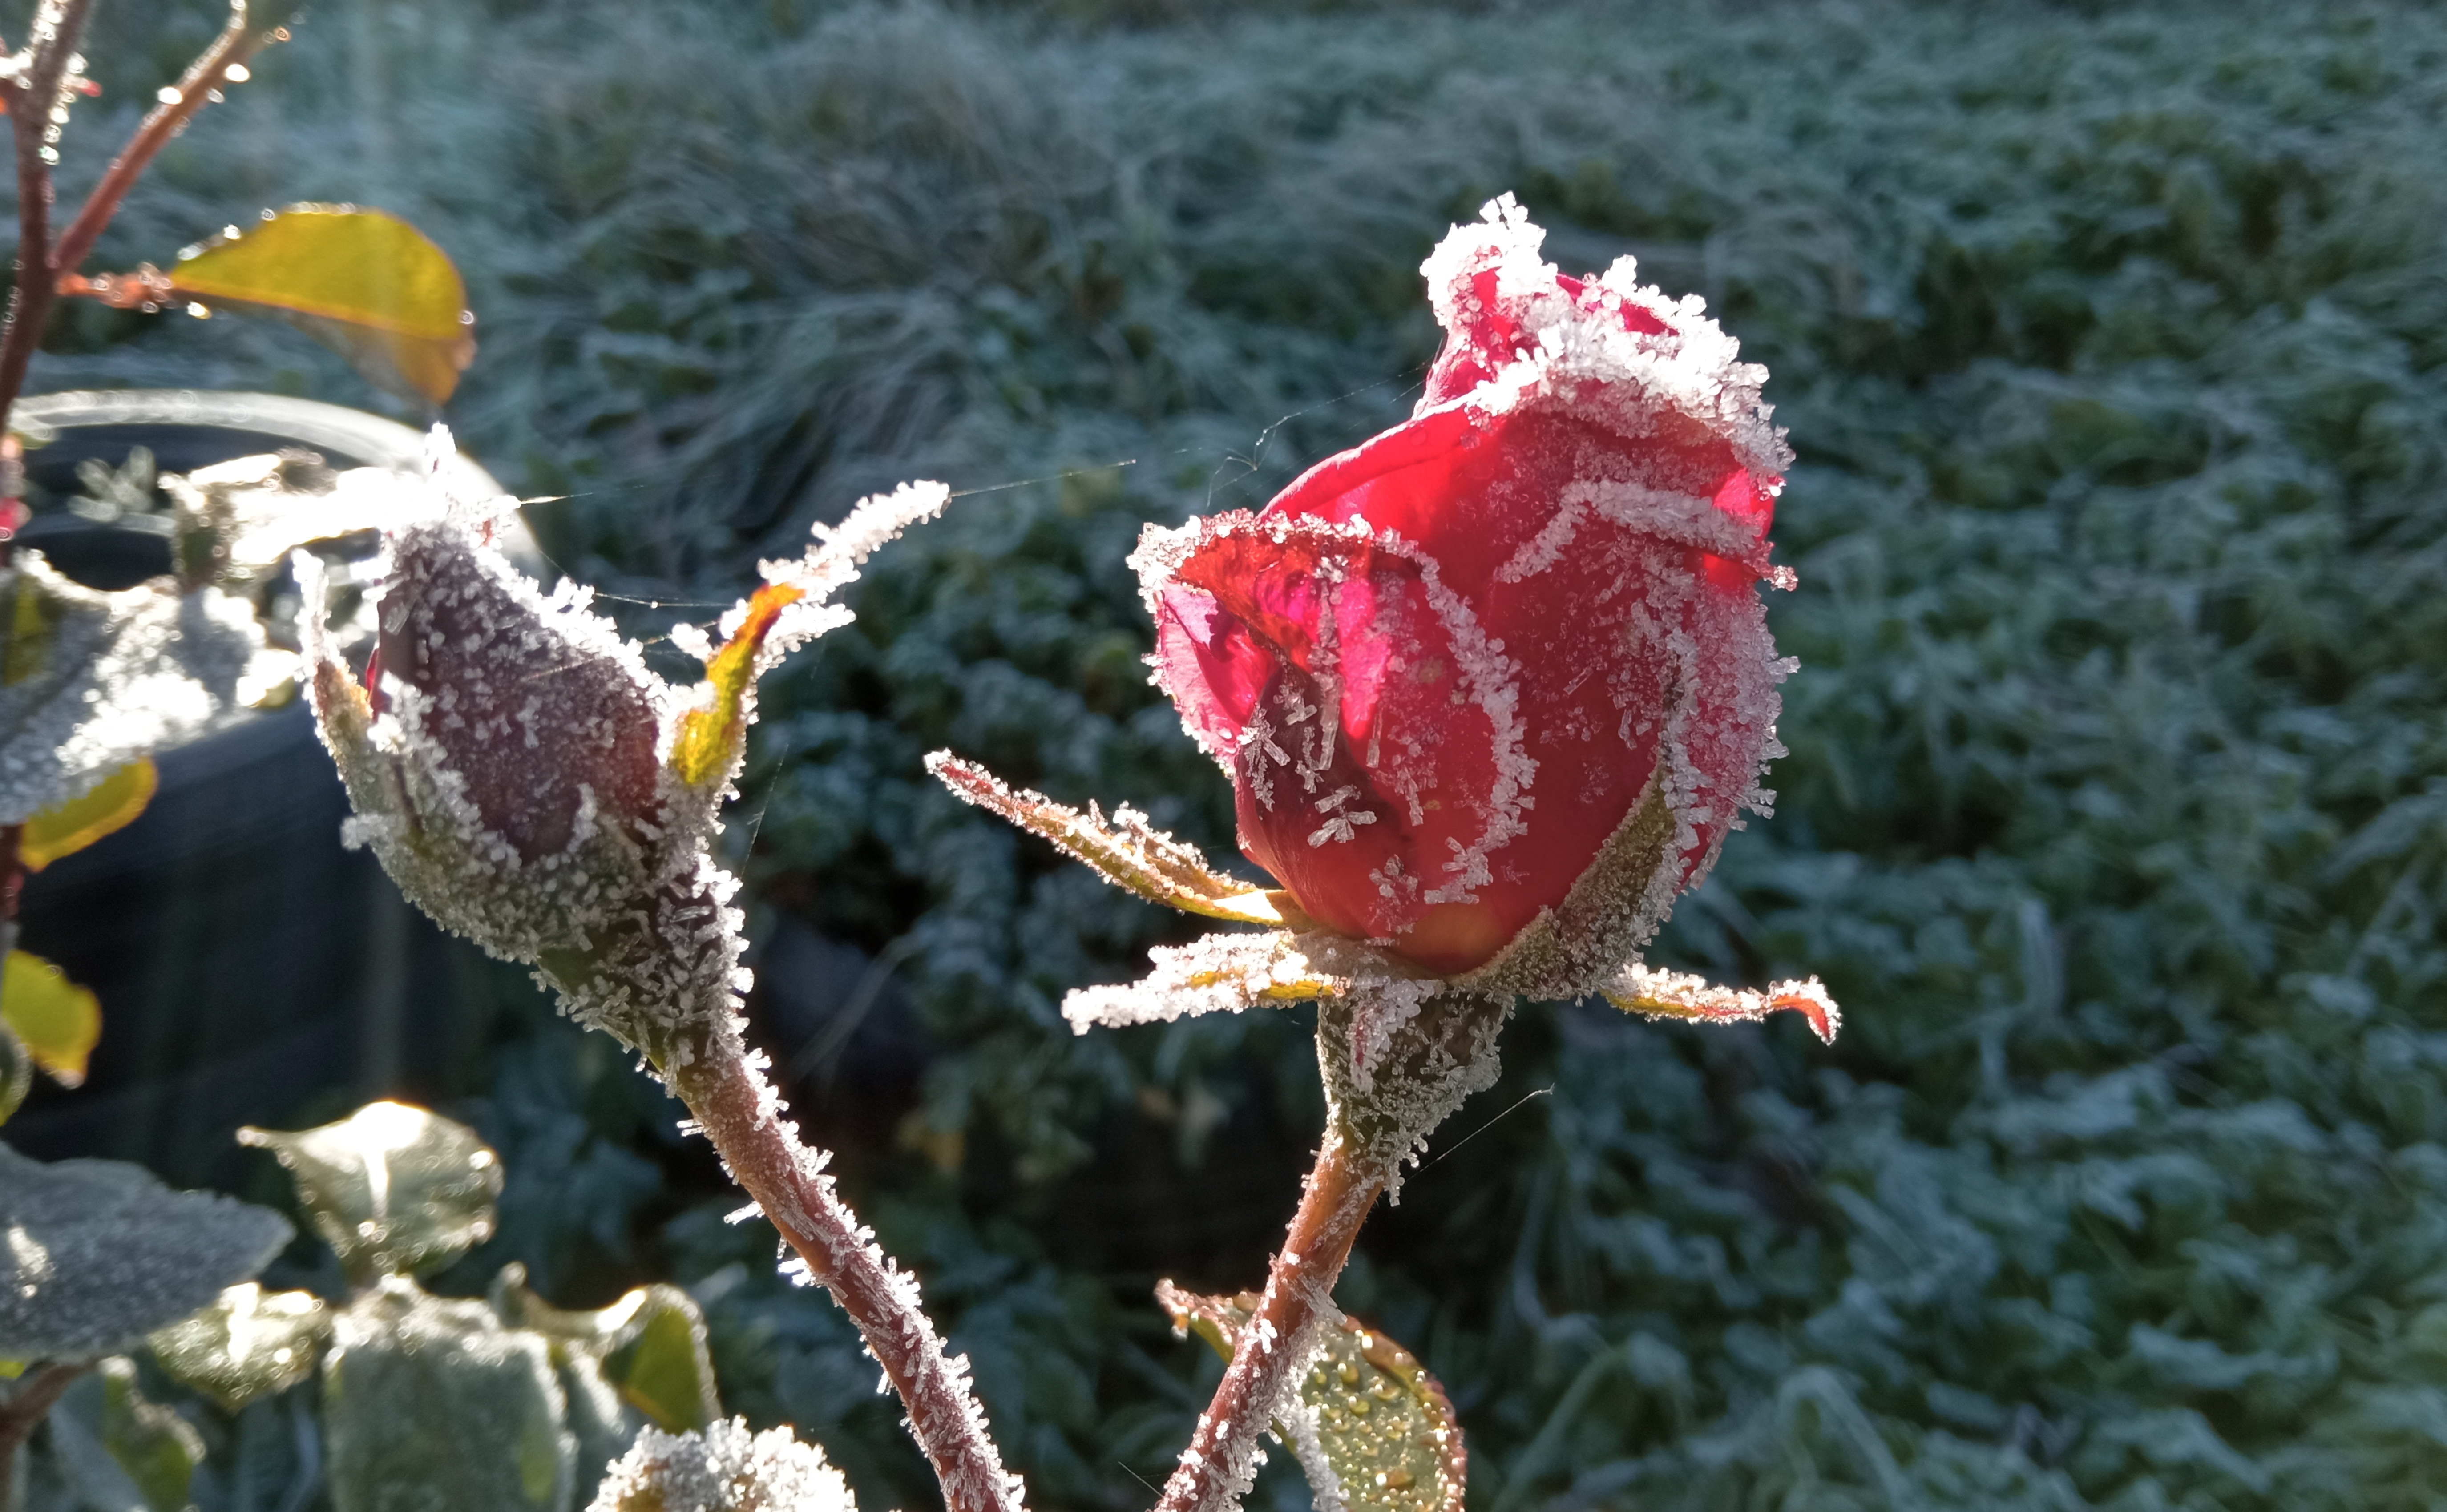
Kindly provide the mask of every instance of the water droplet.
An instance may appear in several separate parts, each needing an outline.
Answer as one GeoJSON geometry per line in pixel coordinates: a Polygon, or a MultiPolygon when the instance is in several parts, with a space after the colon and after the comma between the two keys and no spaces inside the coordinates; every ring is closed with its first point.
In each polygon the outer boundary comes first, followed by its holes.
{"type": "Polygon", "coordinates": [[[222,103],[225,97],[219,88],[207,89],[206,98],[209,103],[216,104],[222,103]]]}
{"type": "Polygon", "coordinates": [[[224,70],[223,77],[226,82],[236,84],[248,82],[251,77],[250,71],[243,64],[232,64],[224,70]]]}
{"type": "Polygon", "coordinates": [[[175,105],[180,104],[183,99],[181,92],[174,85],[165,85],[157,91],[157,101],[163,105],[175,105]]]}
{"type": "Polygon", "coordinates": [[[210,318],[212,312],[210,309],[201,303],[190,301],[185,307],[186,312],[194,318],[202,319],[210,318]]]}

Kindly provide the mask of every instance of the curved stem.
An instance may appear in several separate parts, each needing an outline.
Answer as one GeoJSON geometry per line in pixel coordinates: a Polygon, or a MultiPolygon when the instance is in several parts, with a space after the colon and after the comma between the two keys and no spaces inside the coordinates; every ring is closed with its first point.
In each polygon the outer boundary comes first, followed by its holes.
{"type": "Polygon", "coordinates": [[[188,67],[170,97],[155,106],[123,148],[57,242],[48,263],[56,274],[73,274],[113,217],[123,197],[160,151],[212,97],[212,92],[226,82],[228,70],[250,60],[266,43],[286,36],[285,30],[259,33],[249,28],[245,7],[237,5],[217,39],[188,67]]]}
{"type": "Polygon", "coordinates": [[[0,1512],[13,1512],[15,1504],[15,1453],[72,1383],[92,1367],[89,1363],[71,1364],[54,1363],[36,1370],[13,1394],[0,1401],[0,1512]]]}
{"type": "Polygon", "coordinates": [[[1256,1445],[1303,1358],[1315,1326],[1339,1317],[1330,1296],[1363,1221],[1385,1186],[1390,1165],[1366,1157],[1335,1127],[1329,1125],[1281,1250],[1274,1258],[1259,1308],[1247,1326],[1210,1404],[1165,1490],[1156,1512],[1222,1512],[1236,1505],[1251,1481],[1256,1445]]]}
{"type": "Polygon", "coordinates": [[[830,1157],[800,1143],[768,1082],[745,1054],[735,1034],[722,1034],[690,1065],[672,1068],[669,1077],[740,1184],[751,1195],[805,1262],[810,1279],[823,1283],[854,1321],[907,1408],[909,1427],[941,1484],[948,1512],[1020,1512],[1021,1484],[1005,1470],[971,1389],[966,1356],[949,1357],[922,1310],[915,1278],[889,1261],[843,1200],[824,1167],[830,1157]]]}
{"type": "Polygon", "coordinates": [[[9,112],[15,155],[20,231],[16,274],[4,333],[0,333],[0,422],[4,422],[20,391],[53,295],[54,260],[49,219],[53,195],[48,136],[55,126],[52,117],[68,64],[80,41],[93,0],[49,0],[36,14],[30,66],[12,87],[9,112]]]}

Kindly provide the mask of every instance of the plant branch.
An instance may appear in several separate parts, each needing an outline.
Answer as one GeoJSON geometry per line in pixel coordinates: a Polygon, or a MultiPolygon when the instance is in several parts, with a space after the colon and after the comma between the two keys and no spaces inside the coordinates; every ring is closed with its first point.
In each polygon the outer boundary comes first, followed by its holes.
{"type": "Polygon", "coordinates": [[[47,0],[36,16],[29,66],[14,85],[8,108],[16,158],[20,233],[15,280],[4,331],[0,331],[0,422],[4,422],[21,389],[53,294],[54,263],[50,233],[52,137],[63,80],[83,33],[93,0],[47,0]]]}
{"type": "Polygon", "coordinates": [[[91,1368],[90,1363],[56,1363],[37,1368],[14,1393],[0,1402],[0,1512],[15,1512],[14,1457],[18,1449],[74,1381],[91,1368]]]}
{"type": "Polygon", "coordinates": [[[1497,1074],[1496,1034],[1511,1007],[1511,998],[1447,989],[1423,1001],[1378,990],[1320,1000],[1317,1034],[1318,1063],[1329,1109],[1327,1128],[1282,1250],[1274,1259],[1261,1302],[1155,1512],[1232,1512],[1250,1484],[1257,1444],[1313,1351],[1317,1330],[1339,1320],[1331,1295],[1367,1215],[1426,1135],[1473,1093],[1493,1085],[1497,1074]]]}
{"type": "Polygon", "coordinates": [[[49,265],[56,275],[74,273],[112,217],[125,195],[156,156],[213,97],[232,66],[243,65],[269,43],[286,38],[285,28],[260,32],[249,29],[247,7],[239,0],[232,5],[230,19],[212,44],[193,62],[175,87],[175,98],[165,100],[150,112],[110,165],[58,242],[49,265]]]}
{"type": "Polygon", "coordinates": [[[1242,1331],[1232,1359],[1159,1502],[1157,1512],[1224,1512],[1237,1504],[1252,1474],[1257,1442],[1307,1354],[1315,1327],[1339,1318],[1330,1297],[1357,1234],[1391,1173],[1384,1162],[1372,1160],[1337,1128],[1329,1125],[1281,1250],[1274,1258],[1258,1310],[1242,1331]]]}
{"type": "Polygon", "coordinates": [[[948,1512],[1021,1512],[1020,1484],[1004,1468],[970,1387],[966,1357],[949,1357],[921,1308],[916,1279],[888,1260],[823,1171],[830,1157],[800,1143],[762,1069],[749,1061],[735,1033],[725,1033],[688,1065],[670,1068],[670,1083],[696,1117],[736,1180],[754,1199],[804,1261],[809,1279],[823,1283],[854,1321],[907,1408],[909,1427],[941,1484],[948,1512]]]}

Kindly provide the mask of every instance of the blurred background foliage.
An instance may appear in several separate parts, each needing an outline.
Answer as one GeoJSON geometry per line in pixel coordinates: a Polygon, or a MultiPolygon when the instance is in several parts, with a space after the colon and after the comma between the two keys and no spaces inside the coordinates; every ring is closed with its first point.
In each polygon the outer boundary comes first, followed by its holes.
{"type": "MultiPolygon", "coordinates": [[[[1509,1030],[1505,1085],[1465,1110],[1363,1243],[1341,1300],[1413,1346],[1448,1385],[1470,1432],[1477,1508],[2417,1508],[2447,1493],[2447,1015],[2438,910],[2447,845],[2447,511],[2437,490],[2447,439],[2447,19],[2422,4],[1195,6],[1180,0],[882,7],[802,0],[319,0],[289,45],[166,155],[97,258],[127,267],[281,201],[352,198],[408,216],[460,261],[484,345],[449,416],[471,451],[524,494],[548,551],[648,635],[730,602],[752,568],[868,489],[939,475],[964,495],[851,594],[861,617],[771,682],[730,852],[753,881],[759,1025],[866,1215],[925,1279],[1040,1507],[1146,1505],[1215,1370],[1167,1332],[1148,1291],[1158,1275],[1226,1292],[1258,1279],[1319,1120],[1304,1013],[1071,1037],[1054,1011],[1067,987],[1125,976],[1177,925],[933,788],[918,757],[945,744],[1068,801],[1126,799],[1228,850],[1229,794],[1142,678],[1148,631],[1123,558],[1141,521],[1260,502],[1301,466],[1404,415],[1434,340],[1415,266],[1448,223],[1516,190],[1570,272],[1630,252],[1669,293],[1698,292],[1758,361],[1797,450],[1778,533],[1802,586],[1771,609],[1790,653],[1779,816],[1738,836],[1652,954],[1734,980],[1821,972],[1848,1012],[1831,1053],[1796,1027],[1709,1032],[1540,1005],[1509,1030]]],[[[667,1274],[706,1302],[728,1405],[821,1439],[877,1508],[933,1497],[840,1315],[773,1278],[770,1232],[719,1221],[734,1199],[617,1048],[559,1025],[516,976],[463,972],[487,1047],[437,1085],[506,1157],[504,1224],[456,1290],[516,1257],[566,1307],[667,1274]]],[[[382,403],[291,331],[65,312],[36,385],[267,387],[382,403]]],[[[214,24],[190,0],[105,0],[70,186],[214,24]]],[[[1306,1487],[1278,1465],[1260,1498],[1299,1505],[1306,1487]]]]}

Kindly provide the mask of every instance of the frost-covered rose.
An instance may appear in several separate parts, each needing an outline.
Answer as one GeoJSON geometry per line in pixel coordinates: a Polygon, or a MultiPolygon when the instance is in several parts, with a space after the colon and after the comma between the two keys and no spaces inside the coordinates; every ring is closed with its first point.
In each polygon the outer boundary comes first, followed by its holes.
{"type": "Polygon", "coordinates": [[[313,709],[355,809],[345,838],[371,847],[405,893],[436,920],[503,957],[535,965],[579,1016],[616,1032],[662,1064],[690,1055],[693,1036],[727,1031],[735,993],[746,986],[735,879],[714,863],[707,846],[740,766],[757,675],[796,646],[849,618],[830,598],[872,551],[945,502],[941,484],[916,484],[863,501],[838,529],[823,527],[806,558],[764,563],[765,586],[724,617],[720,648],[698,626],[673,626],[673,639],[706,661],[705,681],[674,687],[647,668],[641,653],[570,584],[547,595],[489,544],[488,521],[513,500],[453,500],[434,483],[422,512],[406,513],[386,533],[389,566],[375,600],[379,640],[364,684],[352,679],[322,622],[323,579],[313,558],[298,558],[313,709]]]}
{"type": "Polygon", "coordinates": [[[1707,866],[1744,806],[1764,811],[1761,765],[1774,755],[1781,677],[1755,585],[1790,579],[1768,562],[1767,526],[1790,453],[1759,396],[1764,376],[1690,297],[1678,303],[1636,283],[1630,259],[1586,279],[1565,276],[1537,255],[1544,236],[1507,197],[1442,243],[1423,267],[1447,338],[1411,421],[1308,470],[1266,507],[1148,530],[1134,558],[1157,628],[1156,675],[1194,737],[1234,778],[1242,846],[1319,925],[1375,941],[1447,976],[1479,969],[1515,942],[1550,959],[1515,976],[1576,987],[1588,972],[1617,970],[1707,866]]]}

